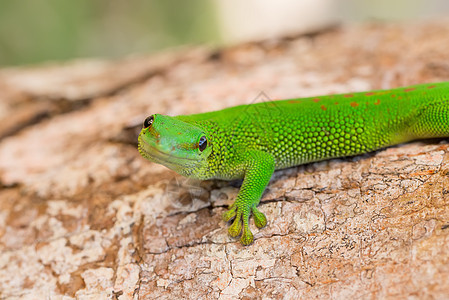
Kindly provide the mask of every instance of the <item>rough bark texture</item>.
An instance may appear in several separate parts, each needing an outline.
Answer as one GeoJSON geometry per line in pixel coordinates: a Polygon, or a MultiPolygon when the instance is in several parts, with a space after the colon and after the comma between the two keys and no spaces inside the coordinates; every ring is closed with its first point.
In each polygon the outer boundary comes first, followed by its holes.
{"type": "Polygon", "coordinates": [[[190,48],[157,56],[132,58],[116,62],[81,61],[62,65],[0,70],[0,252],[0,298],[54,299],[67,298],[93,299],[110,298],[171,299],[176,298],[211,299],[303,297],[328,299],[381,298],[446,298],[449,293],[449,152],[447,141],[437,140],[416,142],[357,157],[310,164],[276,172],[260,206],[269,219],[266,229],[257,230],[254,226],[255,243],[245,248],[227,235],[227,226],[221,219],[221,215],[237,194],[239,182],[206,181],[202,182],[187,180],[165,168],[143,160],[136,150],[136,136],[143,120],[149,113],[182,114],[203,112],[256,101],[365,90],[428,82],[449,80],[449,22],[416,24],[372,25],[339,28],[313,35],[241,45],[216,51],[200,48],[190,48]]]}

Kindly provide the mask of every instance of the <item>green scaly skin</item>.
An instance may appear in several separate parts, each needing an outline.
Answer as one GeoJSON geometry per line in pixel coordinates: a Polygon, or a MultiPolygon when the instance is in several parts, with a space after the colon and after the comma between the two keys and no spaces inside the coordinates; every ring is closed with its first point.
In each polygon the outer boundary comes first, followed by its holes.
{"type": "Polygon", "coordinates": [[[139,136],[139,153],[149,160],[163,165],[185,176],[200,179],[222,179],[229,180],[243,178],[243,183],[235,201],[223,217],[225,221],[235,220],[229,228],[229,234],[233,237],[241,235],[241,243],[247,245],[252,243],[253,236],[249,228],[249,216],[253,215],[256,226],[262,229],[266,224],[266,217],[256,208],[272,175],[275,170],[315,161],[364,153],[388,146],[417,139],[449,136],[449,82],[442,82],[385,90],[348,94],[304,98],[237,106],[214,112],[172,117],[158,114],[148,117],[139,136]]]}

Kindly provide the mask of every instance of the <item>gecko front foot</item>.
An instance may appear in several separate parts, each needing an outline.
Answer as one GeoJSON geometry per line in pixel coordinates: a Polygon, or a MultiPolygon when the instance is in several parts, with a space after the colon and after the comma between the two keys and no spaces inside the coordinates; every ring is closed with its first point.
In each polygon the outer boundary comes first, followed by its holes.
{"type": "Polygon", "coordinates": [[[254,219],[255,224],[259,229],[265,226],[267,222],[265,215],[257,209],[256,205],[248,206],[243,203],[235,203],[230,206],[229,210],[223,214],[224,221],[228,222],[234,220],[230,227],[227,229],[231,237],[236,237],[242,233],[240,240],[243,245],[250,245],[253,241],[253,235],[249,228],[249,218],[252,212],[254,219]],[[242,223],[243,225],[243,233],[242,230],[242,223]]]}
{"type": "Polygon", "coordinates": [[[256,208],[269,181],[274,171],[275,165],[274,158],[271,154],[260,151],[252,150],[240,153],[240,157],[244,162],[242,168],[246,170],[242,186],[238,194],[236,199],[227,212],[223,215],[223,219],[227,222],[234,219],[228,231],[232,237],[236,237],[241,234],[240,242],[244,245],[248,245],[252,243],[254,238],[249,228],[249,218],[253,213],[255,224],[258,228],[264,227],[267,222],[265,215],[256,208]]]}

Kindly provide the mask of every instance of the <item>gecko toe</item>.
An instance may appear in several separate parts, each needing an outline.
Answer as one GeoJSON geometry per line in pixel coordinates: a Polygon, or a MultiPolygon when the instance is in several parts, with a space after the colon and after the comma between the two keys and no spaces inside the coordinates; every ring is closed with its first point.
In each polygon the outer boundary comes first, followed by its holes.
{"type": "Polygon", "coordinates": [[[246,246],[251,244],[253,242],[254,238],[252,233],[247,225],[245,225],[243,229],[243,232],[240,240],[242,245],[246,246]]]}
{"type": "Polygon", "coordinates": [[[225,222],[228,222],[236,217],[237,211],[237,207],[235,206],[231,206],[229,210],[224,213],[223,213],[222,217],[225,222]]]}
{"type": "Polygon", "coordinates": [[[252,213],[254,218],[255,225],[259,228],[262,228],[266,226],[267,222],[266,216],[261,212],[254,206],[252,209],[252,213]]]}
{"type": "Polygon", "coordinates": [[[241,212],[237,212],[236,215],[236,216],[232,224],[228,229],[228,232],[231,237],[236,237],[241,233],[242,229],[242,223],[241,216],[241,212]]]}

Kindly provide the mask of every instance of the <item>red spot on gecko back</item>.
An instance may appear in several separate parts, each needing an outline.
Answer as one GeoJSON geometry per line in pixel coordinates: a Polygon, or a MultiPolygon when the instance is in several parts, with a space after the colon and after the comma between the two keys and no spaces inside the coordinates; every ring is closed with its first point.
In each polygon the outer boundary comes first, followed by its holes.
{"type": "Polygon", "coordinates": [[[396,97],[396,95],[394,94],[392,94],[391,97],[396,97]]]}
{"type": "Polygon", "coordinates": [[[315,98],[312,100],[316,103],[320,101],[320,99],[319,98],[315,98]]]}
{"type": "Polygon", "coordinates": [[[352,94],[347,94],[343,96],[347,98],[354,97],[354,95],[352,94]]]}
{"type": "Polygon", "coordinates": [[[369,92],[364,94],[367,96],[370,96],[375,95],[375,92],[369,92]]]}
{"type": "Polygon", "coordinates": [[[379,100],[381,99],[377,99],[377,101],[373,104],[378,105],[379,105],[381,101],[379,100]]]}
{"type": "Polygon", "coordinates": [[[415,90],[415,88],[408,88],[403,91],[405,92],[409,92],[415,90]]]}
{"type": "Polygon", "coordinates": [[[360,105],[356,102],[352,102],[349,104],[353,107],[356,107],[360,105]]]}
{"type": "Polygon", "coordinates": [[[336,105],[337,105],[340,103],[338,102],[333,103],[336,105]]]}
{"type": "Polygon", "coordinates": [[[289,100],[288,103],[301,103],[301,100],[293,99],[295,100],[289,100]]]}
{"type": "Polygon", "coordinates": [[[321,105],[321,109],[325,111],[327,110],[327,107],[325,105],[321,105]]]}

